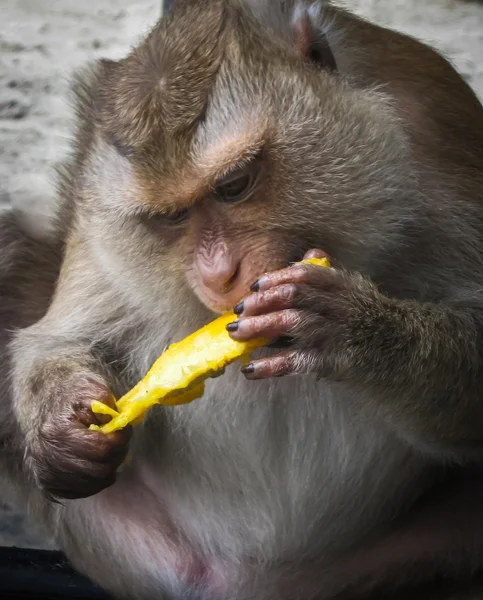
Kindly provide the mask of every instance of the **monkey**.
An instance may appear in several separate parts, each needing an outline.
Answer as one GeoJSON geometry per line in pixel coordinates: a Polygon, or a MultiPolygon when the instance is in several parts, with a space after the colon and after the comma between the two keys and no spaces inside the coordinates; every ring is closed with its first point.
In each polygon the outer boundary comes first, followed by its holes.
{"type": "Polygon", "coordinates": [[[483,566],[481,500],[483,320],[483,109],[477,97],[446,59],[415,39],[369,23],[324,0],[178,0],[138,46],[121,61],[102,60],[80,74],[76,83],[78,126],[73,154],[63,167],[59,195],[57,242],[49,249],[21,232],[9,214],[0,221],[1,258],[0,283],[2,342],[2,472],[33,519],[43,524],[74,566],[118,599],[321,600],[403,597],[446,597],[436,584],[444,577],[456,585],[459,600],[470,597],[468,580],[483,566]],[[107,435],[88,428],[103,421],[89,409],[94,398],[110,405],[140,379],[164,349],[221,313],[235,311],[228,332],[238,341],[261,335],[273,341],[242,368],[232,364],[223,377],[208,381],[204,397],[181,407],[154,407],[141,424],[107,435]],[[330,270],[299,264],[303,257],[328,255],[330,270]]]}

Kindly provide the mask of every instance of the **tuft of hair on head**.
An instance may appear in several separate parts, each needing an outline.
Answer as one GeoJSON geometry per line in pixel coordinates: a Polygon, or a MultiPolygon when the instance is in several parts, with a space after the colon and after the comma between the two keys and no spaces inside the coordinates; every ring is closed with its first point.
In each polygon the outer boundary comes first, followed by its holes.
{"type": "MultiPolygon", "coordinates": [[[[306,0],[278,1],[271,16],[250,0],[177,0],[163,18],[159,20],[145,40],[120,62],[103,61],[98,75],[94,103],[95,120],[105,140],[125,156],[143,149],[163,149],[162,154],[175,158],[187,149],[194,131],[204,118],[213,84],[226,54],[226,47],[233,39],[230,33],[239,26],[246,33],[252,31],[249,24],[254,18],[264,35],[286,44],[305,61],[325,70],[336,71],[336,62],[320,19],[325,3],[320,0],[311,3],[306,0]]],[[[158,166],[162,164],[162,156],[155,161],[158,166]]]]}
{"type": "Polygon", "coordinates": [[[154,138],[167,144],[176,137],[182,139],[184,133],[191,132],[203,116],[213,79],[219,68],[222,59],[224,35],[227,24],[227,6],[223,0],[177,0],[164,17],[159,20],[143,42],[124,59],[118,62],[104,61],[102,78],[97,86],[96,101],[96,119],[105,138],[119,149],[136,149],[147,145],[154,138]]]}

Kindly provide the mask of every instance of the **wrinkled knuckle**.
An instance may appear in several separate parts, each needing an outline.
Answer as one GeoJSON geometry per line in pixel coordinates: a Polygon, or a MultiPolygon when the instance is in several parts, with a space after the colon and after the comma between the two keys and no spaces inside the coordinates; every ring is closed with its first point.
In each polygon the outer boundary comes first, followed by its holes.
{"type": "Polygon", "coordinates": [[[76,401],[90,407],[90,403],[94,400],[97,400],[106,404],[112,407],[115,404],[113,396],[108,387],[99,379],[93,374],[83,375],[79,380],[76,387],[75,395],[76,401]]]}
{"type": "Polygon", "coordinates": [[[298,285],[291,283],[281,285],[278,289],[278,294],[281,300],[287,303],[291,303],[298,297],[300,289],[298,285]]]}
{"type": "Polygon", "coordinates": [[[257,335],[266,330],[270,329],[272,326],[272,319],[268,316],[257,316],[255,317],[251,317],[246,324],[244,331],[249,335],[257,335]]]}
{"type": "Polygon", "coordinates": [[[267,301],[270,297],[270,292],[257,292],[248,297],[245,301],[245,308],[244,312],[246,312],[247,308],[254,308],[258,309],[263,308],[267,301]]]}
{"type": "Polygon", "coordinates": [[[72,406],[71,420],[75,420],[77,426],[82,426],[86,428],[93,424],[97,423],[96,415],[92,412],[91,407],[80,404],[76,404],[72,406]]]}
{"type": "Polygon", "coordinates": [[[307,283],[309,281],[311,273],[314,270],[308,265],[304,265],[300,264],[302,265],[298,265],[294,274],[294,279],[299,282],[303,283],[307,283]]]}
{"type": "Polygon", "coordinates": [[[80,411],[78,412],[83,412],[90,409],[90,403],[83,396],[75,395],[74,394],[72,401],[71,408],[74,413],[80,411]]]}

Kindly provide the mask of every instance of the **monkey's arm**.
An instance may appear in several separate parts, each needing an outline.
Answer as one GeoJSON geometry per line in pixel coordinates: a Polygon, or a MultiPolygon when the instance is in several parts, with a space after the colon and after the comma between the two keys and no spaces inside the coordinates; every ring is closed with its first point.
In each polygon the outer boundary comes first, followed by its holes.
{"type": "Polygon", "coordinates": [[[247,298],[238,310],[240,317],[231,328],[234,339],[245,340],[255,336],[275,337],[289,335],[294,341],[292,348],[281,354],[253,362],[244,369],[246,376],[253,379],[300,373],[317,372],[322,376],[354,387],[354,396],[373,403],[376,411],[391,423],[404,436],[422,443],[468,448],[483,445],[483,311],[392,299],[384,295],[369,281],[357,275],[299,265],[263,276],[256,284],[257,293],[247,298]]]}
{"type": "Polygon", "coordinates": [[[94,354],[92,342],[105,326],[101,314],[113,314],[106,310],[106,301],[93,278],[85,279],[92,270],[83,265],[77,249],[67,253],[53,300],[45,316],[35,324],[17,332],[11,344],[13,410],[25,447],[25,466],[38,485],[50,496],[68,498],[84,497],[95,493],[114,482],[117,469],[125,457],[130,434],[129,429],[106,436],[88,429],[90,425],[106,422],[110,418],[93,414],[90,408],[92,400],[98,400],[115,407],[115,402],[109,388],[116,378],[98,353],[94,354]]]}

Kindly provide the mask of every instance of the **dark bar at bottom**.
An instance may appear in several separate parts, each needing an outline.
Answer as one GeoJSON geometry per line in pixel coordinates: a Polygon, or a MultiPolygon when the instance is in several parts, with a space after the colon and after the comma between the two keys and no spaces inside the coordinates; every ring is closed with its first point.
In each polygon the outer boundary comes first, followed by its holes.
{"type": "Polygon", "coordinates": [[[0,547],[0,600],[114,600],[96,586],[73,570],[62,553],[54,551],[25,549],[12,547],[0,547]]]}

